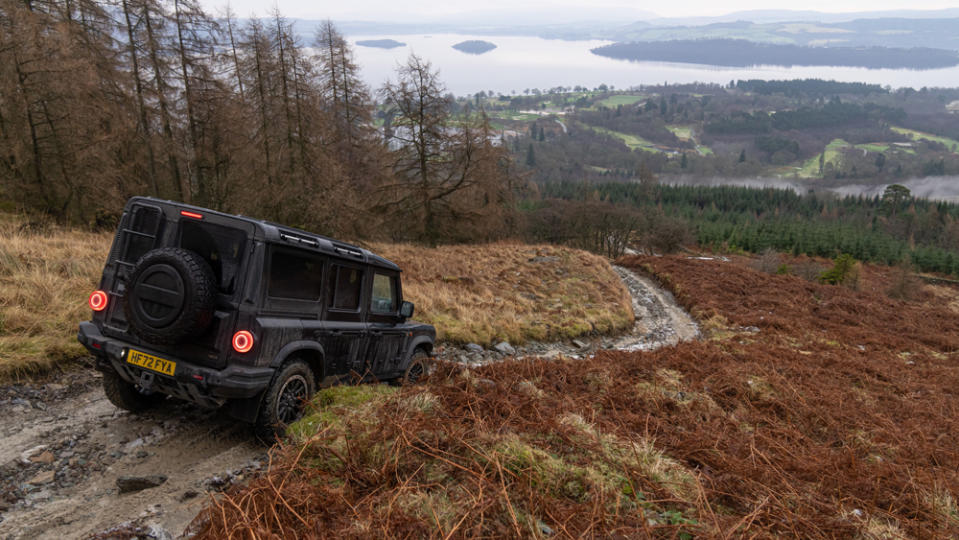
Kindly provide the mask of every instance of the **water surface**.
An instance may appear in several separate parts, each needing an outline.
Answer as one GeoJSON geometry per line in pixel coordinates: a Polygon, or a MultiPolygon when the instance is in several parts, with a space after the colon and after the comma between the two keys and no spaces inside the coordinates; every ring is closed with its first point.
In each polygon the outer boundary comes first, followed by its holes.
{"type": "Polygon", "coordinates": [[[954,87],[959,85],[959,66],[930,70],[878,69],[812,66],[760,66],[744,68],[657,62],[633,62],[602,57],[591,53],[590,49],[612,42],[599,40],[577,41],[551,40],[535,37],[501,36],[482,36],[458,34],[436,34],[432,35],[350,35],[363,76],[373,88],[379,88],[388,77],[394,78],[395,67],[413,52],[431,62],[450,91],[459,96],[475,94],[480,91],[509,94],[523,94],[526,89],[583,86],[591,89],[603,84],[612,85],[618,89],[626,89],[633,86],[701,82],[727,84],[732,80],[758,79],[773,80],[815,78],[848,82],[862,82],[894,87],[954,87]],[[452,48],[453,44],[472,39],[489,41],[497,45],[496,49],[481,55],[466,54],[452,48]],[[405,47],[383,49],[355,46],[356,40],[383,39],[387,38],[406,43],[405,47]]]}

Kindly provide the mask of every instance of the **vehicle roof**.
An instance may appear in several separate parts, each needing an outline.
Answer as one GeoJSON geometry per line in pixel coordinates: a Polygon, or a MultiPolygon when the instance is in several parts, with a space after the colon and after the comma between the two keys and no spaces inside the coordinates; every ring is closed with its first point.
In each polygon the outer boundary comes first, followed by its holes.
{"type": "Polygon", "coordinates": [[[155,205],[161,208],[193,212],[201,215],[205,218],[213,217],[220,218],[214,221],[229,220],[238,220],[252,225],[256,231],[255,235],[271,243],[327,254],[342,259],[396,271],[401,271],[398,265],[389,260],[361,247],[304,230],[246,216],[226,213],[178,202],[151,197],[136,196],[127,201],[125,212],[137,203],[155,205]]]}

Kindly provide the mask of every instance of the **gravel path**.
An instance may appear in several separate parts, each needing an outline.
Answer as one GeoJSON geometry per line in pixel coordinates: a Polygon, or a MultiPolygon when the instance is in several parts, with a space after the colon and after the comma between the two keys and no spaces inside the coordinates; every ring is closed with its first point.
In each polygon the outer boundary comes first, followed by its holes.
{"type": "Polygon", "coordinates": [[[632,351],[653,349],[695,339],[700,335],[698,325],[677,303],[672,294],[648,278],[639,275],[631,270],[616,265],[612,267],[622,279],[631,296],[635,320],[633,328],[624,335],[612,337],[582,338],[566,343],[547,343],[531,342],[522,346],[487,349],[474,345],[463,347],[445,347],[437,355],[442,359],[477,366],[511,356],[535,356],[552,358],[560,355],[575,358],[584,358],[598,350],[607,349],[632,351]]]}

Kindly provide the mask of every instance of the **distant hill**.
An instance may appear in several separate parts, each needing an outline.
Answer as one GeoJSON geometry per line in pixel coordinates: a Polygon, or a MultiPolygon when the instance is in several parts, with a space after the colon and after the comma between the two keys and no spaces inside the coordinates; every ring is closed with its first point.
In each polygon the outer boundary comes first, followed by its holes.
{"type": "Polygon", "coordinates": [[[361,40],[356,42],[357,45],[366,47],[388,49],[402,47],[406,46],[406,43],[401,42],[391,39],[378,39],[376,40],[361,40]]]}
{"type": "MultiPolygon", "coordinates": [[[[759,42],[800,45],[864,47],[877,46],[906,48],[925,47],[959,50],[959,8],[931,11],[908,10],[831,14],[809,11],[793,11],[775,10],[740,12],[718,17],[671,18],[621,17],[615,21],[582,19],[575,22],[518,22],[482,23],[476,20],[462,21],[373,22],[369,21],[337,21],[338,27],[347,35],[359,36],[446,33],[491,36],[496,35],[535,36],[551,39],[581,40],[598,39],[613,41],[654,41],[696,39],[743,39],[759,42]]],[[[296,31],[303,36],[312,36],[321,21],[296,20],[296,31]]]]}
{"type": "Polygon", "coordinates": [[[908,48],[919,47],[959,50],[959,18],[958,13],[951,18],[863,18],[832,23],[819,22],[804,18],[786,22],[753,22],[744,19],[733,21],[712,22],[708,24],[664,26],[643,22],[624,25],[607,34],[607,38],[616,41],[656,41],[710,39],[740,39],[758,42],[815,46],[870,47],[874,46],[908,48]]]}
{"type": "Polygon", "coordinates": [[[740,67],[759,65],[802,66],[839,66],[862,67],[874,69],[934,69],[959,65],[959,52],[941,49],[921,48],[904,49],[883,47],[854,48],[850,47],[811,47],[792,45],[780,45],[730,39],[706,39],[702,40],[684,40],[617,43],[592,49],[593,54],[622,60],[671,62],[740,67]]]}
{"type": "Polygon", "coordinates": [[[455,49],[468,54],[472,54],[476,55],[483,54],[497,48],[495,44],[487,41],[479,40],[468,40],[453,45],[452,47],[455,49]]]}

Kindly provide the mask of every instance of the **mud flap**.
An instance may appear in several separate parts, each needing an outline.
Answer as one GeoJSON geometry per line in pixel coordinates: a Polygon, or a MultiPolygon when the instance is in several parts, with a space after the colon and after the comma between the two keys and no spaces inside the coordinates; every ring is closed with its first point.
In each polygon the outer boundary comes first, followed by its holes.
{"type": "Polygon", "coordinates": [[[263,392],[252,397],[246,398],[229,400],[223,408],[229,416],[233,418],[244,422],[251,423],[255,422],[259,411],[263,396],[263,392]]]}

